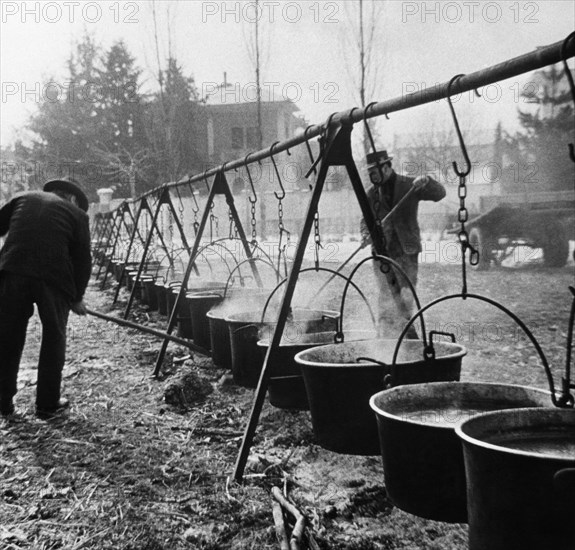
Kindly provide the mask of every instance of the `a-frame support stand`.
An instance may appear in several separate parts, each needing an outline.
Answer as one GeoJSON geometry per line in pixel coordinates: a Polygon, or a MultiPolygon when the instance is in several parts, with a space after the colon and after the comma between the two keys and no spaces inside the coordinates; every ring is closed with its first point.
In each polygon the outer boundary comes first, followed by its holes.
{"type": "MultiPolygon", "coordinates": [[[[223,171],[218,171],[215,176],[210,190],[190,255],[189,261],[174,305],[169,320],[166,332],[170,335],[176,323],[179,306],[186,293],[189,279],[191,272],[195,265],[196,258],[211,210],[211,206],[216,195],[224,195],[230,211],[230,215],[238,231],[238,235],[243,245],[247,258],[251,259],[253,253],[251,249],[237,211],[232,193],[223,171]]],[[[165,355],[169,339],[164,339],[162,346],[160,350],[154,370],[153,376],[158,377],[165,355]]],[[[255,279],[258,286],[262,287],[262,281],[255,262],[250,262],[251,268],[255,279]]]]}
{"type": "Polygon", "coordinates": [[[116,303],[126,272],[126,264],[130,256],[136,235],[138,236],[143,247],[145,245],[145,241],[142,237],[139,231],[139,224],[141,215],[144,210],[148,212],[151,218],[153,217],[153,213],[145,196],[139,203],[135,218],[130,211],[130,215],[132,215],[133,225],[132,231],[124,259],[124,264],[121,270],[113,301],[113,303],[116,303]]]}
{"type": "MultiPolygon", "coordinates": [[[[130,228],[126,220],[126,215],[129,215],[134,226],[134,219],[128,203],[125,201],[117,208],[117,217],[118,223],[116,233],[110,254],[107,260],[104,275],[101,284],[100,289],[103,290],[106,284],[108,275],[110,271],[110,265],[113,261],[116,250],[122,231],[122,226],[124,227],[128,235],[130,234],[130,228]]],[[[137,227],[134,228],[137,232],[137,227]]],[[[99,275],[95,277],[97,279],[99,275]]]]}
{"type": "Polygon", "coordinates": [[[163,187],[161,190],[158,202],[152,220],[152,224],[147,236],[137,274],[126,307],[124,314],[124,319],[127,319],[137,290],[137,286],[144,268],[148,252],[155,229],[161,240],[163,248],[169,256],[169,252],[162,235],[157,224],[162,205],[167,205],[170,210],[178,228],[182,242],[189,254],[190,249],[184,231],[170,197],[169,188],[163,187]]]}
{"type": "Polygon", "coordinates": [[[327,134],[322,141],[321,162],[316,183],[313,190],[302,231],[286,286],[273,336],[264,361],[253,404],[233,473],[233,480],[241,482],[267,391],[271,370],[269,366],[275,359],[279,347],[304,256],[328,170],[331,166],[345,166],[367,226],[370,232],[377,254],[384,255],[383,242],[380,236],[380,228],[371,209],[360,177],[352,155],[351,142],[352,123],[347,121],[327,126],[327,134]]]}

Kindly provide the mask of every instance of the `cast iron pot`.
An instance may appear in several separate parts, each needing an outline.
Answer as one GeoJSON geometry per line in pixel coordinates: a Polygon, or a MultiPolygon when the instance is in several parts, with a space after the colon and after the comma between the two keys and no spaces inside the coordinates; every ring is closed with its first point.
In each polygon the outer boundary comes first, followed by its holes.
{"type": "Polygon", "coordinates": [[[171,309],[168,309],[168,300],[172,293],[172,289],[179,286],[181,284],[179,282],[175,282],[167,283],[160,281],[156,280],[155,285],[156,294],[158,305],[158,310],[161,315],[167,315],[171,313],[171,309]]]}
{"type": "Polygon", "coordinates": [[[554,408],[526,408],[514,410],[499,411],[473,417],[456,427],[456,434],[461,438],[468,486],[467,497],[469,520],[469,550],[512,550],[575,549],[575,410],[554,408]]]}
{"type": "Polygon", "coordinates": [[[209,291],[204,292],[196,292],[189,294],[189,308],[191,317],[192,329],[192,336],[194,343],[208,350],[212,350],[212,343],[210,335],[210,326],[208,318],[206,316],[212,307],[222,302],[224,296],[220,293],[216,293],[209,291]]]}
{"type": "Polygon", "coordinates": [[[230,347],[228,330],[224,319],[232,310],[228,308],[228,313],[219,316],[223,329],[219,331],[216,338],[211,337],[212,323],[207,315],[214,307],[220,305],[227,299],[231,301],[247,301],[252,307],[259,302],[263,302],[268,292],[260,289],[246,288],[245,287],[230,289],[220,283],[212,283],[214,285],[190,294],[190,311],[192,320],[193,336],[194,342],[208,350],[215,350],[217,358],[211,357],[216,366],[224,366],[220,358],[222,352],[217,348],[225,348],[229,351],[230,347]]]}
{"type": "Polygon", "coordinates": [[[313,429],[318,443],[326,449],[346,454],[375,455],[379,453],[379,446],[376,420],[370,408],[369,401],[374,392],[383,389],[390,384],[392,373],[394,385],[440,380],[459,380],[462,358],[466,353],[465,348],[457,344],[440,342],[435,344],[435,358],[425,357],[423,353],[423,343],[418,340],[404,341],[393,374],[390,366],[396,345],[396,340],[379,339],[359,342],[346,342],[312,348],[297,354],[294,359],[301,367],[310,406],[313,429]]]}
{"type": "Polygon", "coordinates": [[[552,405],[549,392],[529,387],[504,384],[456,382],[436,382],[397,387],[382,391],[372,396],[370,403],[377,419],[386,490],[390,499],[398,508],[415,515],[438,521],[462,523],[467,521],[466,481],[461,444],[455,432],[456,424],[476,414],[488,411],[529,407],[544,407],[552,405]]]}
{"type": "Polygon", "coordinates": [[[206,313],[207,322],[208,322],[213,363],[216,367],[231,369],[232,365],[230,335],[226,318],[233,313],[236,313],[247,302],[252,308],[256,305],[261,305],[262,310],[267,297],[271,291],[264,289],[254,289],[242,287],[225,291],[220,302],[221,307],[215,307],[220,304],[214,304],[211,310],[206,313]]]}
{"type": "MultiPolygon", "coordinates": [[[[263,363],[263,357],[257,344],[260,339],[271,338],[276,325],[275,321],[262,321],[262,314],[259,310],[232,314],[226,318],[230,340],[232,372],[235,382],[240,385],[252,388],[257,386],[263,363]]],[[[283,339],[299,339],[304,333],[336,331],[338,312],[332,311],[294,308],[286,322],[283,339]]],[[[268,312],[268,320],[274,315],[268,312]]]]}
{"type": "MultiPolygon", "coordinates": [[[[160,284],[163,287],[166,294],[166,302],[165,306],[166,314],[170,315],[175,303],[181,284],[181,280],[173,280],[168,283],[160,284]]],[[[221,288],[222,284],[218,282],[195,279],[188,281],[188,285],[186,295],[198,292],[213,290],[221,288]]],[[[186,302],[184,305],[180,304],[179,313],[180,315],[189,317],[189,303],[186,302]]]]}
{"type": "MultiPolygon", "coordinates": [[[[181,300],[177,312],[177,332],[180,337],[190,339],[192,338],[192,331],[191,318],[189,312],[189,293],[186,293],[181,300]]],[[[171,286],[171,290],[167,297],[167,303],[168,315],[170,315],[174,307],[181,286],[180,284],[171,286]]]]}
{"type": "MultiPolygon", "coordinates": [[[[189,339],[194,339],[194,332],[192,314],[191,310],[194,305],[192,298],[195,294],[208,291],[212,289],[216,289],[221,288],[221,284],[213,281],[201,281],[195,280],[188,284],[188,290],[180,302],[177,314],[178,328],[178,333],[181,337],[189,339]]],[[[168,298],[167,306],[168,308],[168,315],[172,311],[179,293],[181,285],[173,285],[168,298]]],[[[209,346],[202,346],[208,350],[209,346]]]]}
{"type": "MultiPolygon", "coordinates": [[[[120,276],[122,267],[125,267],[125,279],[127,288],[130,292],[139,270],[140,262],[129,262],[120,264],[119,263],[118,280],[120,276]]],[[[159,267],[159,263],[155,261],[149,261],[144,264],[144,268],[140,274],[140,281],[143,276],[156,277],[156,273],[159,267]]]]}
{"type": "Polygon", "coordinates": [[[151,311],[156,310],[158,305],[157,302],[157,297],[154,289],[155,285],[155,278],[150,275],[142,275],[140,279],[140,291],[141,299],[142,303],[148,306],[151,311]]]}
{"type": "Polygon", "coordinates": [[[226,319],[227,314],[225,310],[213,309],[205,313],[209,324],[210,338],[210,345],[212,356],[212,360],[215,366],[222,368],[231,369],[231,356],[230,337],[226,319]]]}
{"type": "MultiPolygon", "coordinates": [[[[283,338],[270,367],[272,375],[269,380],[268,393],[270,404],[276,408],[298,410],[309,410],[309,403],[300,366],[295,360],[295,355],[310,348],[334,342],[335,333],[331,332],[305,333],[295,340],[283,338]]],[[[375,338],[375,333],[367,331],[350,331],[346,333],[347,341],[369,340],[375,338]]],[[[271,344],[269,339],[258,340],[257,344],[261,351],[263,361],[271,344]]]]}
{"type": "Polygon", "coordinates": [[[110,260],[110,264],[108,267],[108,271],[112,272],[112,276],[117,283],[120,279],[120,273],[122,272],[122,268],[123,262],[122,258],[116,257],[110,260]]]}

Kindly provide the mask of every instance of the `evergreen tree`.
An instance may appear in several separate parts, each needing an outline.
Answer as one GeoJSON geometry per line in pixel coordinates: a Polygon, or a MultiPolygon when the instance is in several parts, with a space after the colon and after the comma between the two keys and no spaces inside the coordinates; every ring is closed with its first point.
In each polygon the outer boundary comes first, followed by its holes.
{"type": "Polygon", "coordinates": [[[41,177],[45,179],[52,177],[71,176],[80,179],[94,200],[97,186],[97,158],[91,146],[97,141],[100,127],[97,111],[99,75],[98,67],[100,51],[94,41],[89,35],[85,35],[68,60],[68,76],[65,83],[58,82],[46,87],[46,99],[40,106],[38,112],[32,117],[29,127],[40,137],[33,145],[34,160],[40,162],[44,168],[41,177]]]}
{"type": "Polygon", "coordinates": [[[190,173],[197,173],[201,168],[202,155],[200,151],[199,134],[195,129],[200,122],[201,116],[198,91],[193,78],[184,75],[182,68],[174,57],[169,57],[167,69],[161,73],[161,88],[147,108],[147,134],[154,151],[154,155],[157,162],[157,177],[159,182],[174,181],[190,173]]]}
{"type": "Polygon", "coordinates": [[[41,175],[42,179],[69,175],[78,179],[86,189],[92,200],[96,200],[98,187],[114,186],[120,196],[127,196],[147,190],[144,183],[150,177],[148,166],[149,147],[143,127],[143,97],[140,92],[139,80],[141,73],[123,42],[115,43],[107,52],[102,52],[91,36],[85,35],[77,45],[67,64],[68,72],[65,92],[61,93],[62,86],[47,86],[47,98],[30,122],[30,127],[39,137],[31,151],[32,159],[46,168],[41,175]]]}
{"type": "Polygon", "coordinates": [[[548,68],[536,72],[532,81],[524,87],[524,92],[521,96],[525,102],[534,105],[535,109],[518,110],[519,120],[523,129],[512,136],[506,135],[505,150],[507,157],[516,168],[512,182],[530,192],[572,189],[575,172],[574,166],[569,158],[567,144],[572,141],[574,108],[565,72],[555,64],[548,68]]]}
{"type": "Polygon", "coordinates": [[[47,86],[47,97],[31,120],[29,126],[38,137],[29,151],[30,161],[40,164],[44,169],[36,172],[36,178],[40,183],[50,177],[73,176],[81,182],[92,200],[97,200],[97,189],[109,186],[115,188],[117,196],[136,196],[157,185],[203,169],[200,136],[196,129],[201,122],[201,111],[198,92],[193,78],[186,76],[174,57],[169,57],[166,71],[161,72],[160,91],[148,97],[140,92],[141,72],[122,40],[114,44],[103,53],[91,36],[85,35],[75,48],[67,64],[67,85],[62,93],[62,85],[47,86]]]}
{"type": "Polygon", "coordinates": [[[150,170],[150,160],[151,150],[144,131],[144,122],[145,96],[141,94],[139,81],[142,71],[135,66],[135,60],[128,51],[124,43],[121,41],[114,44],[102,58],[102,67],[99,71],[99,79],[101,90],[101,98],[97,104],[98,118],[100,129],[95,149],[102,165],[102,172],[107,185],[113,186],[120,196],[135,196],[149,188],[148,182],[153,181],[153,176],[150,170]]]}

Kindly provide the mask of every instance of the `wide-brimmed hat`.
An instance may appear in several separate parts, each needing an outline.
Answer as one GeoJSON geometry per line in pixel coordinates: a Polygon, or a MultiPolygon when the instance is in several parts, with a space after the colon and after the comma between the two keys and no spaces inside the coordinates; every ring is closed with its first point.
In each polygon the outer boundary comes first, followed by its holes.
{"type": "Polygon", "coordinates": [[[390,162],[393,158],[393,156],[388,156],[386,149],[381,151],[377,151],[372,153],[367,154],[367,160],[368,168],[370,168],[390,162]]]}
{"type": "Polygon", "coordinates": [[[77,199],[79,207],[87,213],[89,206],[89,200],[76,181],[70,178],[63,178],[61,179],[56,179],[46,182],[43,189],[46,192],[62,191],[66,193],[74,195],[77,199]]]}

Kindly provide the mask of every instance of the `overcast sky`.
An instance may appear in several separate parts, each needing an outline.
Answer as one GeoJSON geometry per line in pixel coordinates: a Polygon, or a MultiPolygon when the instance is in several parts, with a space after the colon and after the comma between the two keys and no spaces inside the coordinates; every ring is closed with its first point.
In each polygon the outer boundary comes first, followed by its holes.
{"type": "MultiPolygon", "coordinates": [[[[382,100],[449,80],[453,74],[471,72],[564,39],[575,28],[575,4],[574,0],[424,2],[385,0],[376,59],[378,70],[378,90],[369,101],[382,100]]],[[[1,143],[5,147],[19,135],[29,115],[43,99],[44,84],[49,80],[64,83],[66,61],[74,44],[87,30],[105,49],[120,39],[124,40],[144,72],[144,89],[152,89],[157,68],[151,1],[38,2],[2,0],[1,43],[1,143]]],[[[348,74],[358,63],[342,45],[356,1],[271,1],[261,0],[260,18],[264,44],[263,85],[288,98],[294,99],[310,123],[321,123],[333,112],[347,109],[358,104],[348,74]]],[[[193,76],[201,92],[211,92],[226,71],[228,81],[237,85],[237,94],[249,96],[251,88],[241,87],[254,81],[253,67],[247,52],[246,39],[255,16],[252,2],[187,0],[177,1],[157,0],[156,7],[162,64],[167,56],[169,46],[187,73],[193,76]]],[[[506,81],[482,91],[483,98],[463,97],[456,107],[462,118],[462,127],[493,129],[500,119],[508,130],[515,129],[520,92],[528,86],[530,74],[522,78],[506,81]]],[[[385,146],[390,148],[394,134],[421,132],[448,126],[451,120],[447,103],[444,101],[391,116],[391,120],[378,120],[377,124],[385,146]]]]}

